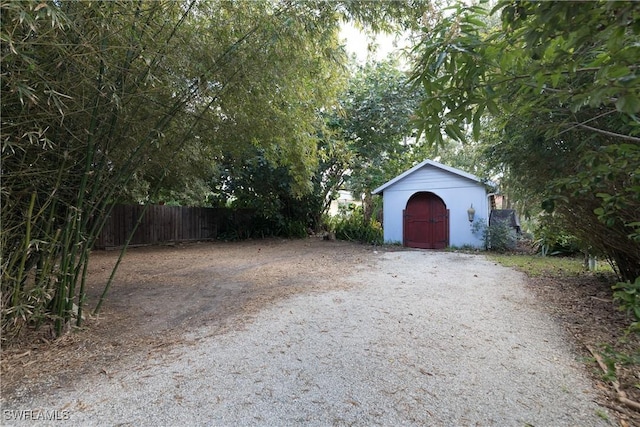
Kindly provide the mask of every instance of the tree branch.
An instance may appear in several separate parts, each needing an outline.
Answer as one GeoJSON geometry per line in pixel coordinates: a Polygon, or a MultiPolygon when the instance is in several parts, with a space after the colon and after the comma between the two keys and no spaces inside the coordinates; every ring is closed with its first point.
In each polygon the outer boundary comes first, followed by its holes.
{"type": "Polygon", "coordinates": [[[623,139],[637,143],[640,143],[640,138],[628,135],[621,134],[589,126],[583,123],[573,123],[574,126],[584,129],[589,130],[603,134],[611,137],[623,139]]]}
{"type": "Polygon", "coordinates": [[[576,122],[571,126],[560,132],[553,136],[557,137],[578,127],[585,124],[590,122],[601,118],[614,113],[618,111],[614,109],[610,110],[605,112],[601,114],[595,116],[587,120],[580,123],[576,122]]]}

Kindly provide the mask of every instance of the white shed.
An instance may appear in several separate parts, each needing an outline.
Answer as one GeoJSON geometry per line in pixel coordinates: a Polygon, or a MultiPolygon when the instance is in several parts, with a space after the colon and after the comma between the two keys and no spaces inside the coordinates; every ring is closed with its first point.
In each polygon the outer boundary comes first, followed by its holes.
{"type": "Polygon", "coordinates": [[[400,243],[409,247],[433,249],[440,249],[450,246],[462,246],[483,247],[482,236],[472,231],[472,224],[469,220],[470,207],[474,210],[474,221],[480,221],[486,224],[489,216],[489,206],[487,187],[478,177],[455,168],[427,159],[374,190],[372,194],[383,194],[383,226],[385,243],[400,243]]]}

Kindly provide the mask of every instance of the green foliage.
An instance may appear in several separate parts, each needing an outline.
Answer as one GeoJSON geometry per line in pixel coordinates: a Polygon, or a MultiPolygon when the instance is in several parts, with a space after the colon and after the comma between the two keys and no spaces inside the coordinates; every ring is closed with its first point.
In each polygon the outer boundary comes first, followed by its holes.
{"type": "Polygon", "coordinates": [[[604,410],[600,409],[596,409],[595,412],[595,413],[597,416],[605,421],[609,421],[609,416],[604,410]]]}
{"type": "Polygon", "coordinates": [[[251,223],[245,224],[230,223],[219,234],[217,239],[225,241],[233,241],[249,239],[262,239],[270,237],[297,238],[303,238],[308,236],[307,228],[304,222],[298,221],[284,217],[272,218],[267,218],[254,212],[251,223]]]}
{"type": "Polygon", "coordinates": [[[131,181],[138,167],[162,145],[171,120],[175,118],[194,89],[190,85],[172,86],[176,76],[159,65],[166,57],[167,49],[176,48],[173,36],[181,17],[190,12],[177,4],[59,3],[18,2],[2,4],[2,127],[2,311],[3,340],[19,332],[22,326],[39,322],[45,316],[54,321],[58,335],[74,320],[80,325],[85,297],[84,285],[89,252],[108,212],[108,205],[131,181]],[[158,46],[155,37],[164,42],[158,46]]]}
{"type": "Polygon", "coordinates": [[[320,215],[325,205],[325,194],[320,190],[299,196],[296,191],[296,179],[288,167],[271,163],[264,154],[264,150],[255,149],[255,157],[246,159],[228,159],[221,175],[218,179],[214,190],[218,195],[219,203],[234,209],[247,209],[255,212],[253,221],[236,234],[238,238],[275,236],[290,237],[305,237],[308,229],[315,230],[319,228],[320,215]]]}
{"type": "Polygon", "coordinates": [[[364,213],[362,207],[358,207],[342,215],[339,215],[329,219],[327,227],[330,231],[334,232],[337,239],[379,245],[383,244],[383,231],[380,223],[374,219],[365,219],[364,213]]]}
{"type": "Polygon", "coordinates": [[[475,220],[472,225],[472,230],[474,234],[481,234],[486,249],[492,251],[502,253],[513,249],[516,247],[517,239],[516,231],[511,227],[507,221],[494,221],[491,225],[487,225],[484,220],[475,220]]]}
{"type": "Polygon", "coordinates": [[[604,374],[604,379],[608,381],[617,381],[617,366],[636,366],[640,365],[640,351],[636,351],[635,353],[627,354],[616,350],[609,344],[600,345],[599,355],[600,353],[602,360],[605,365],[607,370],[604,374]]]}
{"type": "Polygon", "coordinates": [[[412,161],[411,154],[420,145],[408,143],[408,139],[416,134],[410,118],[417,107],[421,93],[410,86],[408,76],[398,69],[397,61],[391,60],[378,63],[369,63],[357,68],[349,83],[347,92],[340,98],[340,109],[331,124],[347,144],[349,150],[352,154],[350,164],[351,173],[347,181],[348,186],[357,194],[365,193],[382,184],[410,166],[412,161]]]}
{"type": "Polygon", "coordinates": [[[550,183],[555,194],[548,198],[555,203],[554,210],[562,219],[566,230],[573,234],[594,253],[603,254],[613,261],[620,277],[626,280],[634,280],[640,273],[640,240],[638,236],[640,229],[637,222],[640,205],[640,145],[608,143],[603,141],[602,146],[581,153],[574,175],[560,178],[550,183]]]}
{"type": "Polygon", "coordinates": [[[486,112],[494,116],[535,109],[541,113],[549,111],[549,104],[569,115],[562,123],[551,123],[554,133],[575,126],[588,126],[599,131],[604,130],[572,115],[584,109],[603,107],[599,114],[612,114],[611,108],[628,117],[640,112],[639,93],[640,79],[635,75],[640,48],[635,42],[640,31],[637,24],[639,7],[631,2],[590,2],[586,8],[576,8],[572,2],[517,2],[502,0],[490,12],[485,8],[488,2],[470,6],[460,3],[451,7],[448,14],[437,17],[428,34],[415,49],[416,61],[413,80],[425,88],[427,95],[422,103],[418,122],[430,141],[440,144],[443,133],[454,139],[465,140],[467,126],[472,126],[476,139],[482,127],[482,117],[486,112]],[[502,29],[491,22],[490,15],[501,13],[502,29]],[[511,103],[502,102],[505,95],[510,97],[511,103]]]}
{"type": "Polygon", "coordinates": [[[630,281],[624,282],[620,282],[613,286],[614,293],[613,294],[615,300],[620,305],[620,309],[624,311],[634,319],[629,328],[629,332],[640,333],[640,276],[633,283],[630,281]]]}
{"type": "Polygon", "coordinates": [[[564,255],[574,255],[580,253],[579,241],[576,237],[569,234],[563,228],[559,228],[552,218],[548,218],[548,215],[542,215],[533,233],[535,234],[534,246],[537,252],[543,256],[564,255]]]}
{"type": "MultiPolygon", "coordinates": [[[[339,98],[339,106],[320,111],[315,122],[315,133],[317,164],[310,170],[313,174],[305,191],[300,191],[297,172],[282,162],[279,156],[280,146],[269,148],[247,148],[238,155],[231,152],[225,154],[220,166],[220,175],[211,182],[211,191],[220,202],[231,201],[233,207],[255,209],[265,215],[261,230],[257,233],[270,235],[289,228],[285,225],[291,221],[304,223],[306,227],[315,230],[319,228],[321,216],[329,207],[333,194],[345,186],[355,193],[366,192],[402,171],[411,165],[411,155],[417,146],[407,144],[402,139],[412,133],[409,118],[415,106],[416,95],[407,84],[407,78],[397,67],[395,61],[386,61],[378,64],[371,63],[358,69],[339,98]]],[[[371,203],[367,203],[367,209],[371,211],[371,203]]]]}

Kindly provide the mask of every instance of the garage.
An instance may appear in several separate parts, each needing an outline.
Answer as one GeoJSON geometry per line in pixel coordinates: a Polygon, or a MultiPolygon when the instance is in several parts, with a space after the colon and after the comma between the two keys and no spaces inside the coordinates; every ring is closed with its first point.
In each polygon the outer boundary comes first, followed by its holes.
{"type": "Polygon", "coordinates": [[[374,190],[372,194],[383,195],[383,226],[385,243],[425,249],[443,249],[447,247],[467,247],[482,248],[483,244],[481,233],[474,232],[473,222],[486,224],[489,216],[489,202],[488,198],[492,183],[484,181],[476,176],[461,170],[427,159],[374,190]]]}

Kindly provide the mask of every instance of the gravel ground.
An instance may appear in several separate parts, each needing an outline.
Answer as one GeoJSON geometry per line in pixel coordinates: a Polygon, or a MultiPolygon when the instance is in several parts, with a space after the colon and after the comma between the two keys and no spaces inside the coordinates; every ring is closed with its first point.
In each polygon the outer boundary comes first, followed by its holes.
{"type": "Polygon", "coordinates": [[[524,288],[522,275],[474,255],[425,251],[380,252],[375,266],[345,273],[343,281],[352,285],[322,293],[299,294],[265,308],[243,326],[220,335],[203,328],[188,332],[184,343],[138,359],[98,378],[89,379],[47,396],[36,396],[5,405],[1,425],[33,425],[33,421],[16,422],[15,417],[40,418],[38,425],[61,425],[61,421],[42,422],[42,417],[63,419],[63,425],[190,426],[306,425],[313,426],[338,425],[519,426],[608,426],[607,410],[595,404],[595,392],[567,338],[524,288]]]}

